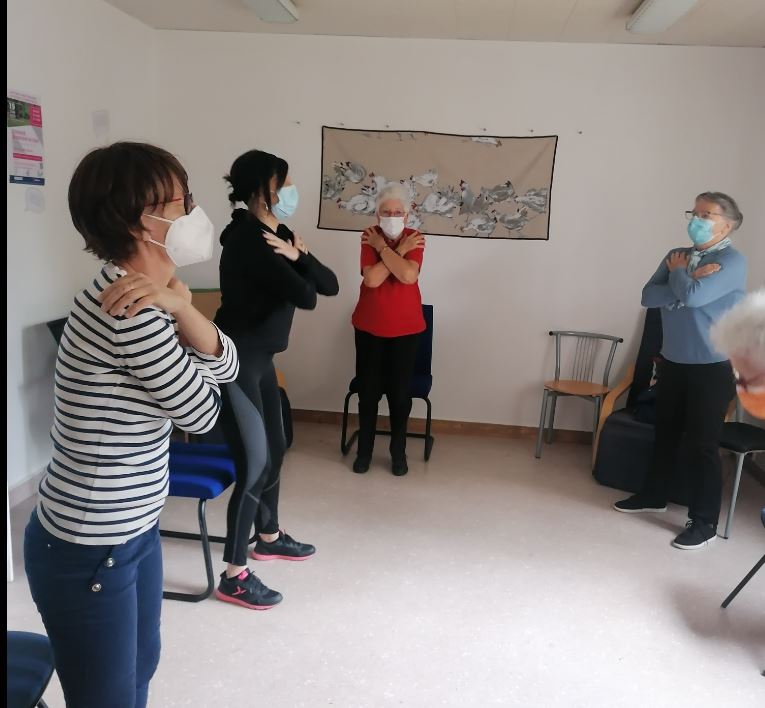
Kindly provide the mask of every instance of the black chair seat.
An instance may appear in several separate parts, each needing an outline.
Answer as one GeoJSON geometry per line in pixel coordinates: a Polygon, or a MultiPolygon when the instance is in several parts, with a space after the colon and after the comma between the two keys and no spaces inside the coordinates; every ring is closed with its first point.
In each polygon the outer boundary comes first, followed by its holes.
{"type": "Polygon", "coordinates": [[[746,454],[758,451],[765,451],[765,430],[750,424],[737,422],[724,423],[720,446],[728,450],[741,454],[746,454]]]}

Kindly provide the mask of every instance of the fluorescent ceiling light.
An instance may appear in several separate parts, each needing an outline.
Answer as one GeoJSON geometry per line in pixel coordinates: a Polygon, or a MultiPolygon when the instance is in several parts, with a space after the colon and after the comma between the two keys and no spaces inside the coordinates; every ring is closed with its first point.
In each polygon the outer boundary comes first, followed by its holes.
{"type": "Polygon", "coordinates": [[[261,21],[268,23],[293,23],[297,21],[299,16],[298,10],[291,0],[242,0],[243,4],[254,12],[261,21]]]}
{"type": "Polygon", "coordinates": [[[696,4],[698,0],[644,0],[627,22],[626,29],[634,33],[656,33],[663,32],[676,22],[696,4]]]}

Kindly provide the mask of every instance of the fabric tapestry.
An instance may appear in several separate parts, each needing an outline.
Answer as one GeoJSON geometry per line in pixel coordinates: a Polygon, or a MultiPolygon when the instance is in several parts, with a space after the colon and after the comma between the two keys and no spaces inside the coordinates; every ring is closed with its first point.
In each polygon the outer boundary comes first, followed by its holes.
{"type": "Polygon", "coordinates": [[[419,131],[359,130],[324,126],[322,130],[322,186],[318,228],[360,232],[374,221],[376,195],[390,182],[399,182],[407,192],[411,205],[408,225],[426,234],[478,238],[548,240],[552,182],[558,136],[516,137],[468,136],[419,131]]]}

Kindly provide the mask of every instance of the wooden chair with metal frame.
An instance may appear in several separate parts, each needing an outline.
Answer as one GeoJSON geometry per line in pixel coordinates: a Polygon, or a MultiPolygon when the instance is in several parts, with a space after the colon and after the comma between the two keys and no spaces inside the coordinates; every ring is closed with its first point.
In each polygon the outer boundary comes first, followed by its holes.
{"type": "MultiPolygon", "coordinates": [[[[720,536],[726,540],[731,536],[732,525],[745,458],[749,455],[765,452],[765,431],[759,427],[738,421],[740,411],[735,398],[728,407],[719,444],[720,448],[729,452],[736,458],[736,466],[733,476],[732,487],[724,531],[720,536]]],[[[632,386],[635,375],[635,366],[631,364],[622,380],[607,394],[600,410],[600,415],[594,441],[592,461],[595,468],[596,459],[601,432],[608,418],[612,415],[617,402],[632,386]]],[[[652,438],[649,444],[653,445],[652,438]]]]}
{"type": "Polygon", "coordinates": [[[547,426],[547,443],[552,442],[556,407],[558,397],[575,397],[590,401],[594,404],[593,439],[597,433],[600,410],[604,399],[609,392],[609,376],[618,344],[623,342],[622,338],[606,334],[576,331],[550,331],[549,335],[555,337],[555,378],[544,383],[541,412],[536,444],[535,457],[540,459],[545,428],[547,426]],[[561,380],[562,356],[562,341],[565,337],[576,339],[574,354],[571,364],[571,378],[561,380]],[[600,347],[603,342],[608,342],[610,346],[603,372],[602,383],[593,382],[595,371],[599,358],[600,347]]]}

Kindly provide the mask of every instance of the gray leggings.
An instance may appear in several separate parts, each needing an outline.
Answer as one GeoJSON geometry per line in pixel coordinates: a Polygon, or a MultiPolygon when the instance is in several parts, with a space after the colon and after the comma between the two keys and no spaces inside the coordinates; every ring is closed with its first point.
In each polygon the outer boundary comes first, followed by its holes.
{"type": "Polygon", "coordinates": [[[286,446],[282,420],[280,396],[272,354],[253,347],[247,339],[235,341],[239,355],[240,371],[237,382],[223,386],[222,429],[235,460],[236,480],[227,513],[227,534],[223,561],[236,565],[246,565],[250,532],[254,524],[256,533],[272,534],[279,531],[278,510],[280,472],[286,446]]]}

